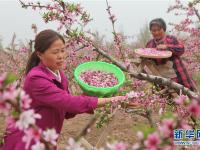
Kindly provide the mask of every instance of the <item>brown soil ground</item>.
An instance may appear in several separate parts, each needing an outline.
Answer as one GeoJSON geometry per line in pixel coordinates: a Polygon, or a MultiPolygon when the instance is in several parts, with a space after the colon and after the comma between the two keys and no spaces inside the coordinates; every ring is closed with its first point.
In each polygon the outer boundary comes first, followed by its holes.
{"type": "MultiPolygon", "coordinates": [[[[112,140],[124,141],[128,143],[132,143],[137,140],[136,139],[136,134],[133,129],[135,125],[139,122],[146,122],[146,121],[143,117],[134,115],[134,116],[129,115],[131,114],[126,114],[120,111],[118,111],[113,118],[109,123],[110,124],[105,124],[103,127],[99,129],[94,126],[96,125],[91,126],[91,130],[85,137],[85,139],[92,145],[98,147],[105,147],[107,141],[114,141],[112,140]]],[[[63,149],[66,142],[69,137],[76,137],[87,123],[91,119],[92,115],[84,114],[80,115],[77,115],[74,119],[66,120],[63,127],[59,141],[59,143],[58,150],[63,149]]]]}
{"type": "MultiPolygon", "coordinates": [[[[136,139],[136,134],[133,129],[135,125],[139,122],[147,122],[145,121],[147,120],[142,117],[137,115],[131,116],[130,114],[124,113],[118,110],[112,119],[109,123],[110,124],[105,124],[102,128],[98,129],[96,128],[95,124],[92,126],[90,131],[84,138],[92,145],[98,147],[105,147],[106,145],[106,141],[114,141],[112,140],[124,141],[128,143],[132,143],[137,140],[136,139]]],[[[74,137],[78,136],[80,132],[83,128],[90,120],[92,116],[93,115],[87,114],[81,114],[71,119],[65,120],[64,123],[58,143],[58,150],[62,150],[64,149],[67,142],[70,137],[74,137]]],[[[2,136],[5,129],[5,120],[3,116],[1,114],[0,119],[0,136],[2,136]]]]}

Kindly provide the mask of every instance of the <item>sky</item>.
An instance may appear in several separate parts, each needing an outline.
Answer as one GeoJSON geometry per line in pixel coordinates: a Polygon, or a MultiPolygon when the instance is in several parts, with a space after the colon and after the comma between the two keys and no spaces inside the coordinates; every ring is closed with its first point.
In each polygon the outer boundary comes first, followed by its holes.
{"type": "MultiPolygon", "coordinates": [[[[108,0],[109,4],[111,7],[111,11],[115,14],[117,18],[116,25],[116,31],[124,31],[125,35],[133,37],[133,40],[145,23],[149,23],[153,19],[158,17],[162,17],[167,23],[172,22],[176,22],[178,18],[173,15],[173,13],[167,13],[167,8],[174,3],[175,0],[108,0]]],[[[33,39],[35,35],[31,29],[31,26],[33,23],[37,25],[39,31],[49,28],[56,30],[58,26],[56,23],[45,24],[43,20],[39,11],[35,11],[31,9],[26,9],[22,8],[18,0],[0,0],[0,37],[2,40],[3,46],[7,46],[10,42],[14,32],[17,37],[17,41],[21,40],[25,42],[26,40],[33,39]]],[[[76,3],[80,3],[83,8],[89,12],[93,20],[87,27],[87,29],[91,29],[93,31],[98,31],[100,34],[105,35],[109,39],[112,35],[112,28],[111,23],[108,18],[108,15],[106,9],[106,0],[69,0],[76,3]]],[[[51,0],[40,0],[40,2],[46,3],[51,2],[51,0]]],[[[31,1],[37,1],[33,0],[31,1]]]]}

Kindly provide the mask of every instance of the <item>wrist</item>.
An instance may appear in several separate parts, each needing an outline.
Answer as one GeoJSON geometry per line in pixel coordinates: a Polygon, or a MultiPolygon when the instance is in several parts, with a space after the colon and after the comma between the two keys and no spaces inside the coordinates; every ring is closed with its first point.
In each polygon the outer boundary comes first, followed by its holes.
{"type": "Polygon", "coordinates": [[[98,98],[98,106],[102,106],[106,104],[107,102],[107,98],[98,98]]]}

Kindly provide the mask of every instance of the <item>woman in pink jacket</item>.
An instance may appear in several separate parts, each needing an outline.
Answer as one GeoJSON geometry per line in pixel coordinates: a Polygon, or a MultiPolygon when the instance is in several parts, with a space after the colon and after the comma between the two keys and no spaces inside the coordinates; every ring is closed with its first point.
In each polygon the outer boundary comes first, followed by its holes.
{"type": "MultiPolygon", "coordinates": [[[[29,94],[32,99],[31,108],[35,110],[35,112],[41,114],[42,118],[37,120],[36,125],[40,127],[43,131],[49,128],[55,128],[57,133],[60,133],[63,123],[64,119],[67,119],[73,117],[77,114],[86,113],[92,113],[94,109],[107,103],[112,100],[122,98],[120,96],[108,98],[101,98],[85,96],[74,96],[69,93],[68,88],[68,82],[66,77],[61,69],[63,65],[64,61],[66,57],[65,42],[62,36],[56,32],[52,30],[44,30],[37,35],[35,39],[35,44],[34,46],[35,50],[32,54],[28,62],[26,70],[26,77],[24,85],[24,89],[28,95],[29,94]]],[[[24,133],[15,128],[11,127],[13,128],[8,128],[4,139],[5,143],[3,146],[3,150],[25,150],[25,144],[22,140],[24,133]]],[[[31,150],[31,144],[29,148],[31,150]]]]}

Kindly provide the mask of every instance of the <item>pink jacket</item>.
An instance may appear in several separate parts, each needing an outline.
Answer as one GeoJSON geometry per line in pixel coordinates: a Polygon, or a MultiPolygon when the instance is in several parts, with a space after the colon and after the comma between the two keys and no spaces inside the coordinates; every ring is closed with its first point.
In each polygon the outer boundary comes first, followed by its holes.
{"type": "MultiPolygon", "coordinates": [[[[68,82],[65,76],[63,71],[60,71],[61,79],[61,83],[57,81],[54,75],[41,63],[32,69],[28,74],[25,80],[24,89],[28,95],[29,94],[32,99],[31,108],[35,110],[35,112],[41,114],[42,118],[37,120],[36,124],[42,129],[44,130],[48,128],[55,128],[58,134],[60,133],[63,123],[64,119],[73,117],[77,114],[88,112],[86,113],[92,113],[94,108],[96,108],[98,99],[96,97],[80,96],[73,96],[69,93],[68,88],[68,82]]],[[[3,150],[23,150],[25,145],[22,140],[23,134],[22,132],[14,128],[7,128],[8,133],[5,137],[5,143],[3,146],[3,150]]]]}

